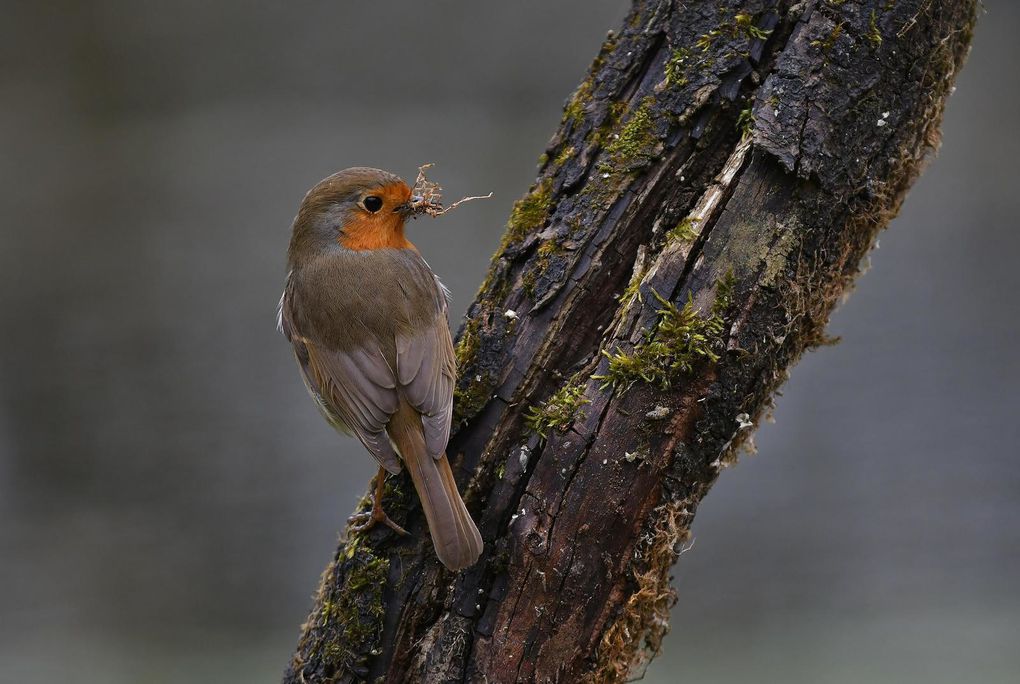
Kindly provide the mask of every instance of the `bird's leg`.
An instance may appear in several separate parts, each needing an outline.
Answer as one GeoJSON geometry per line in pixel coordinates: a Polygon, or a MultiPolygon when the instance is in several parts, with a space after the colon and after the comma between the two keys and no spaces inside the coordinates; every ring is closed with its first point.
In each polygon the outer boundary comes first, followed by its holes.
{"type": "Polygon", "coordinates": [[[384,468],[380,467],[375,479],[375,484],[373,498],[373,505],[371,511],[352,515],[347,519],[351,526],[351,531],[356,532],[368,531],[378,523],[382,522],[400,535],[405,535],[409,533],[392,520],[385,512],[382,506],[382,500],[385,480],[387,472],[384,468]]]}

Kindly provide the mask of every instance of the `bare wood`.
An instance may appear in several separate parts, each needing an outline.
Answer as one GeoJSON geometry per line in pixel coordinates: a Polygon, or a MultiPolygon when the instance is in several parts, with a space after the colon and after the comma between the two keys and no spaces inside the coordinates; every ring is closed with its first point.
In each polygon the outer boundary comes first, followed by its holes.
{"type": "Polygon", "coordinates": [[[668,578],[700,500],[770,406],[770,398],[804,350],[822,343],[830,309],[847,293],[877,233],[894,215],[938,137],[942,108],[971,41],[975,0],[846,0],[687,2],[636,0],[621,32],[607,39],[588,76],[568,103],[531,192],[516,204],[501,248],[459,334],[458,426],[448,451],[487,546],[478,565],[454,577],[438,564],[406,474],[387,484],[385,509],[412,534],[403,538],[380,526],[341,543],[328,567],[284,682],[614,682],[639,674],[660,645],[674,600],[668,578]]]}

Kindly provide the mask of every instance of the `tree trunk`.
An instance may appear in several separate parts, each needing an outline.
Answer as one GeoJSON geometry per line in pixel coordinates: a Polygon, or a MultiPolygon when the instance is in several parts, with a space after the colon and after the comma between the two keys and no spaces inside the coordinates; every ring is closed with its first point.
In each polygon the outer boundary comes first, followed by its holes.
{"type": "Polygon", "coordinates": [[[532,190],[516,204],[492,267],[459,333],[455,432],[448,449],[470,509],[482,532],[486,549],[477,565],[455,576],[438,564],[406,472],[387,483],[386,509],[411,535],[400,538],[383,526],[341,542],[324,578],[284,682],[617,682],[638,675],[659,648],[674,600],[669,579],[698,504],[723,467],[733,463],[792,365],[806,349],[826,342],[824,328],[833,305],[846,295],[878,232],[894,215],[929,150],[937,145],[943,105],[970,43],[976,0],[847,0],[684,2],[636,0],[621,32],[608,36],[588,75],[568,103],[532,190]]]}

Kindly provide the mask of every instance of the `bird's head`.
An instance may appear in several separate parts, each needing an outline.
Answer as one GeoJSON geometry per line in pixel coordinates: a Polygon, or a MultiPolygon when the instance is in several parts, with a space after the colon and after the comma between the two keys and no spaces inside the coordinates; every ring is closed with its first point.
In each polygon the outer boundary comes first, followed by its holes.
{"type": "Polygon", "coordinates": [[[364,167],[355,167],[338,172],[320,181],[306,194],[294,222],[290,251],[292,261],[299,253],[322,251],[340,246],[352,250],[391,248],[414,248],[404,235],[404,221],[414,213],[416,204],[411,189],[400,177],[382,170],[364,167]]]}

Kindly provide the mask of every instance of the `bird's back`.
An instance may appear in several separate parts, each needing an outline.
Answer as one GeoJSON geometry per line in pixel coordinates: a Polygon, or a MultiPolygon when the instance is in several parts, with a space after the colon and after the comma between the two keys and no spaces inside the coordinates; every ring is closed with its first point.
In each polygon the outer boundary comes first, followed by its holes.
{"type": "Polygon", "coordinates": [[[444,295],[434,275],[418,253],[409,249],[391,249],[356,251],[339,248],[334,252],[324,255],[305,264],[290,275],[296,327],[310,340],[330,350],[347,351],[369,345],[381,345],[388,362],[394,362],[394,340],[398,334],[410,334],[430,325],[444,312],[444,295]]]}

